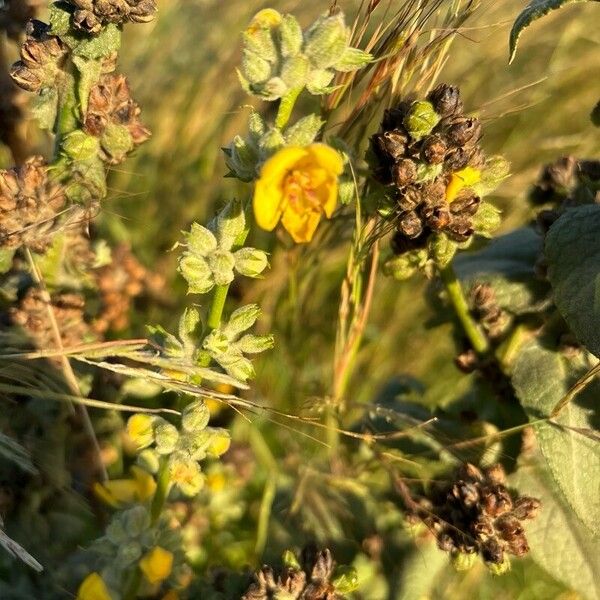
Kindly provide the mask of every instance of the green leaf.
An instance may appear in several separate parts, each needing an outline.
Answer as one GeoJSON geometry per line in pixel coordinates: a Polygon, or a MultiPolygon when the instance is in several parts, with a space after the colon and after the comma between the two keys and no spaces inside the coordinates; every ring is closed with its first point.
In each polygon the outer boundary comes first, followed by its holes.
{"type": "Polygon", "coordinates": [[[61,37],[68,33],[70,29],[71,13],[67,10],[65,10],[66,4],[57,2],[51,5],[49,13],[49,23],[51,27],[50,32],[52,35],[56,35],[61,37]]]}
{"type": "Polygon", "coordinates": [[[58,106],[58,93],[56,88],[45,88],[30,102],[32,116],[38,121],[40,128],[52,131],[56,121],[58,106]]]}
{"type": "Polygon", "coordinates": [[[594,429],[591,421],[594,407],[600,394],[600,382],[596,380],[567,405],[551,422],[544,420],[576,381],[590,369],[590,355],[582,353],[569,359],[554,351],[543,346],[541,341],[534,340],[525,345],[515,361],[513,376],[513,383],[516,393],[534,428],[542,453],[552,475],[564,497],[574,512],[588,529],[596,534],[600,533],[600,480],[598,443],[574,429],[590,431],[594,429]]]}
{"type": "Polygon", "coordinates": [[[599,580],[597,576],[600,571],[600,554],[598,550],[598,542],[594,540],[574,516],[569,506],[562,501],[548,472],[539,464],[524,464],[509,478],[509,483],[518,489],[520,493],[538,498],[542,503],[540,514],[532,521],[526,525],[526,533],[530,548],[530,557],[556,579],[578,593],[587,600],[596,600],[600,598],[599,580]]]}
{"type": "MultiPolygon", "coordinates": [[[[82,33],[71,33],[69,32],[61,33],[61,40],[71,48],[73,55],[92,60],[94,60],[106,57],[119,50],[121,41],[121,30],[116,24],[108,24],[98,35],[92,36],[82,33]]],[[[62,19],[57,26],[62,28],[62,19]]]]}
{"type": "Polygon", "coordinates": [[[395,597],[395,600],[413,600],[417,598],[430,598],[438,577],[449,565],[448,555],[438,549],[437,544],[431,540],[418,545],[415,549],[402,564],[402,573],[401,577],[402,585],[400,590],[395,597]]]}
{"type": "Polygon", "coordinates": [[[87,109],[91,88],[97,83],[100,78],[102,68],[102,64],[100,60],[89,59],[81,56],[74,56],[73,61],[79,73],[77,88],[81,109],[83,114],[87,114],[87,109]]]}
{"type": "Polygon", "coordinates": [[[517,315],[537,312],[549,304],[549,288],[548,283],[536,277],[534,270],[536,262],[542,251],[542,239],[531,227],[524,227],[497,238],[481,250],[473,252],[463,252],[456,257],[454,265],[459,278],[466,288],[478,283],[487,283],[493,287],[499,307],[517,315]]]}
{"type": "Polygon", "coordinates": [[[560,312],[579,341],[583,344],[596,356],[600,357],[600,279],[600,238],[597,233],[600,229],[600,206],[593,204],[581,206],[567,211],[552,225],[546,238],[545,251],[548,264],[548,274],[554,293],[554,300],[560,312]]]}
{"type": "Polygon", "coordinates": [[[531,23],[552,11],[570,3],[580,2],[589,0],[532,0],[518,16],[514,23],[510,33],[509,46],[509,64],[512,62],[516,54],[517,47],[520,36],[524,29],[528,27],[531,23]]]}
{"type": "Polygon", "coordinates": [[[294,124],[287,128],[284,135],[287,145],[306,146],[312,143],[316,138],[324,123],[324,122],[317,114],[310,114],[300,119],[294,124]]]}

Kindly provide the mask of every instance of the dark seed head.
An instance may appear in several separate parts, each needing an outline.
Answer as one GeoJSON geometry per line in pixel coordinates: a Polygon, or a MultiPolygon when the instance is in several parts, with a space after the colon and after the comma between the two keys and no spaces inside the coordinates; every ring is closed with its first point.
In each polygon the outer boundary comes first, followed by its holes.
{"type": "Polygon", "coordinates": [[[415,162],[409,159],[401,159],[392,167],[392,174],[394,182],[399,188],[405,187],[415,182],[417,175],[417,168],[415,162]]]}
{"type": "Polygon", "coordinates": [[[421,159],[427,163],[432,164],[439,164],[444,161],[448,146],[443,136],[439,134],[434,134],[429,136],[423,141],[420,152],[421,159]]]}
{"type": "Polygon", "coordinates": [[[447,117],[456,114],[461,113],[463,109],[463,105],[460,97],[460,93],[457,87],[444,84],[440,84],[426,97],[433,105],[436,112],[442,117],[447,117]]]}
{"type": "Polygon", "coordinates": [[[513,512],[515,517],[521,520],[535,518],[539,512],[541,505],[540,500],[527,496],[522,496],[516,500],[513,512]]]}
{"type": "Polygon", "coordinates": [[[477,211],[481,202],[481,198],[475,194],[467,190],[464,194],[459,195],[457,199],[450,203],[449,207],[450,211],[453,215],[468,216],[473,216],[477,211]]]}
{"type": "Polygon", "coordinates": [[[435,231],[440,231],[449,224],[451,218],[447,203],[443,203],[431,206],[425,206],[421,212],[424,220],[428,227],[435,231]]]}
{"type": "Polygon", "coordinates": [[[502,563],[504,559],[504,551],[502,547],[498,541],[493,538],[491,538],[482,545],[482,556],[484,561],[496,564],[502,563]]]}
{"type": "Polygon", "coordinates": [[[399,192],[397,201],[400,209],[404,211],[410,211],[415,209],[422,203],[423,199],[421,192],[418,188],[413,186],[410,186],[399,192]]]}
{"type": "Polygon", "coordinates": [[[423,224],[421,220],[413,210],[409,212],[405,213],[400,217],[398,228],[406,237],[413,239],[418,237],[423,231],[423,224]]]}
{"type": "Polygon", "coordinates": [[[457,146],[463,146],[469,144],[474,144],[478,142],[481,136],[481,124],[478,119],[461,117],[459,119],[455,120],[446,133],[450,144],[457,146]]]}

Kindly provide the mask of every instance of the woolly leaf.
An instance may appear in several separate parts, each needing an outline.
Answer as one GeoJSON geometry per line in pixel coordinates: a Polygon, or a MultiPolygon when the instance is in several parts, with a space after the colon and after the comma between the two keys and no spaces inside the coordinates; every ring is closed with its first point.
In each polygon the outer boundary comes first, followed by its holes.
{"type": "Polygon", "coordinates": [[[518,398],[532,423],[544,458],[553,477],[568,504],[584,525],[595,534],[600,533],[600,473],[598,469],[598,442],[582,433],[586,431],[593,431],[592,416],[600,390],[600,381],[594,381],[574,399],[550,422],[545,420],[574,383],[590,369],[589,355],[581,353],[576,357],[569,360],[558,353],[541,345],[540,341],[534,340],[525,345],[516,359],[513,374],[513,382],[518,398]]]}
{"type": "Polygon", "coordinates": [[[559,310],[578,340],[586,346],[595,356],[600,357],[600,329],[598,325],[600,318],[600,239],[597,234],[600,229],[600,206],[594,204],[581,206],[567,211],[553,224],[546,238],[545,252],[548,263],[548,273],[554,294],[554,300],[559,310]]]}
{"type": "Polygon", "coordinates": [[[578,593],[587,600],[598,600],[600,596],[600,585],[596,574],[600,572],[600,555],[597,542],[589,534],[573,514],[571,508],[563,502],[549,473],[539,462],[524,464],[509,479],[510,485],[518,489],[521,493],[541,499],[542,507],[540,513],[535,519],[526,525],[526,532],[530,548],[530,557],[556,579],[578,593]]]}
{"type": "Polygon", "coordinates": [[[464,286],[469,287],[477,283],[487,283],[493,287],[499,306],[514,314],[525,314],[539,311],[549,304],[549,287],[546,282],[536,277],[534,270],[536,262],[542,250],[542,239],[531,227],[524,227],[495,239],[482,250],[462,253],[456,257],[455,268],[464,286]]]}
{"type": "Polygon", "coordinates": [[[101,61],[89,59],[82,56],[74,56],[73,61],[79,73],[77,89],[82,112],[83,114],[87,113],[87,109],[90,92],[92,88],[98,81],[101,75],[102,65],[101,61]]]}
{"type": "Polygon", "coordinates": [[[580,2],[589,0],[532,0],[518,16],[514,23],[510,33],[509,46],[509,65],[513,61],[516,54],[519,39],[523,30],[529,26],[534,21],[544,16],[550,12],[570,3],[580,2]]]}
{"type": "Polygon", "coordinates": [[[56,119],[58,106],[58,93],[56,88],[45,88],[30,102],[32,116],[38,121],[40,128],[51,131],[54,127],[56,119]]]}

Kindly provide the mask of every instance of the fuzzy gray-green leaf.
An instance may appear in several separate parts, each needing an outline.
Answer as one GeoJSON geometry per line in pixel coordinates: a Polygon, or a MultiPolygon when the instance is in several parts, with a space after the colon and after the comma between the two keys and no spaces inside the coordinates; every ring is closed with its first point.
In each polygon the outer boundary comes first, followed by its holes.
{"type": "Polygon", "coordinates": [[[578,207],[567,211],[552,225],[546,239],[545,250],[548,266],[548,273],[554,294],[554,300],[560,312],[577,338],[582,343],[596,356],[600,358],[600,262],[600,206],[593,204],[578,207]]]}
{"type": "Polygon", "coordinates": [[[518,16],[514,23],[510,33],[509,46],[509,64],[512,62],[516,54],[517,47],[520,36],[524,29],[528,27],[531,23],[552,11],[562,7],[567,4],[590,0],[532,0],[518,16]]]}
{"type": "Polygon", "coordinates": [[[566,501],[583,524],[596,535],[600,533],[600,479],[598,443],[571,428],[594,429],[592,421],[593,409],[600,394],[600,382],[594,381],[574,399],[550,422],[544,420],[576,381],[590,369],[590,356],[581,352],[574,358],[568,359],[557,352],[542,345],[540,341],[534,340],[523,347],[515,362],[512,381],[517,395],[534,428],[542,453],[551,473],[566,501]]]}

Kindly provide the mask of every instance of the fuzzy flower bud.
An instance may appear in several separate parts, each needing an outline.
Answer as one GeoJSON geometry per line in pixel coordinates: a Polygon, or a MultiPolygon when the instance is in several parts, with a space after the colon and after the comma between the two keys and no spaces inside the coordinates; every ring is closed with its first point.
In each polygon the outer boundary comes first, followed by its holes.
{"type": "Polygon", "coordinates": [[[154,427],[154,434],[157,454],[166,455],[172,453],[176,446],[179,439],[179,432],[175,426],[161,419],[154,427]]]}
{"type": "Polygon", "coordinates": [[[184,429],[189,432],[195,432],[204,430],[210,421],[210,411],[203,400],[197,400],[185,407],[182,416],[182,425],[184,429]]]}
{"type": "Polygon", "coordinates": [[[242,248],[233,255],[235,260],[235,269],[241,274],[247,277],[257,278],[267,267],[268,263],[267,254],[263,251],[252,248],[242,248]]]}
{"type": "Polygon", "coordinates": [[[403,121],[404,126],[411,136],[417,141],[430,134],[433,129],[440,121],[440,117],[435,111],[431,102],[425,101],[418,101],[413,103],[407,115],[403,121]]]}

